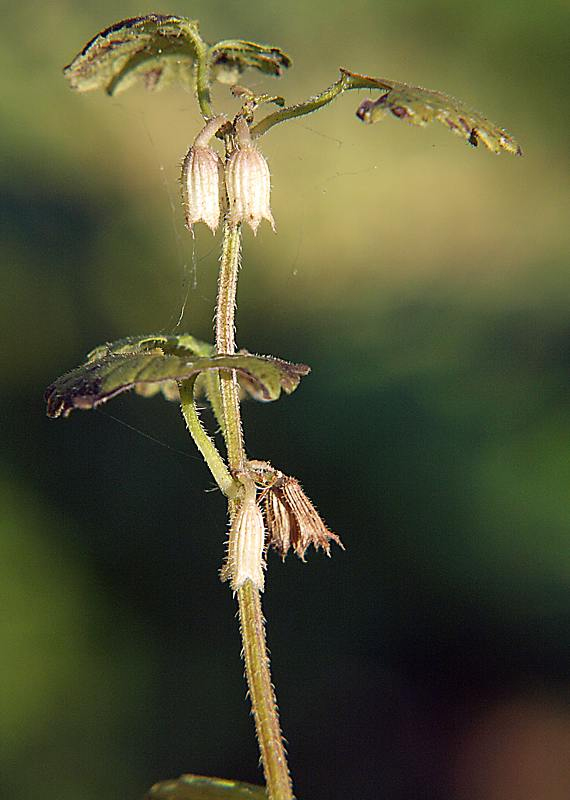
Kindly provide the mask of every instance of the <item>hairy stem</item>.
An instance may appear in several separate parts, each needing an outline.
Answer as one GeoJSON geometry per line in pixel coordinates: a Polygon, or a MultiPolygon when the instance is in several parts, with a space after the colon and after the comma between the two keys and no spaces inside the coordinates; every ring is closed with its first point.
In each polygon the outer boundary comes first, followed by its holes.
{"type": "MultiPolygon", "coordinates": [[[[224,236],[218,283],[218,294],[216,314],[216,350],[218,355],[232,355],[236,353],[235,336],[235,315],[236,297],[241,245],[241,226],[231,226],[226,221],[224,229],[224,236]]],[[[231,470],[243,470],[245,458],[241,421],[238,381],[235,371],[222,370],[220,374],[220,385],[224,423],[224,432],[228,456],[228,462],[231,470]]]]}
{"type": "MultiPolygon", "coordinates": [[[[293,800],[293,794],[277,709],[275,694],[272,686],[262,610],[259,590],[248,580],[237,590],[237,595],[246,675],[266,782],[267,792],[270,800],[293,800]]],[[[219,276],[216,316],[216,348],[218,354],[234,354],[236,349],[235,340],[235,318],[236,296],[241,244],[241,228],[226,222],[219,276]]],[[[220,377],[224,430],[230,471],[235,473],[243,469],[246,461],[242,431],[239,398],[239,389],[235,372],[221,371],[220,377]]],[[[238,501],[229,499],[230,516],[235,514],[238,501]]]]}
{"type": "Polygon", "coordinates": [[[272,684],[265,638],[264,622],[259,591],[250,582],[246,582],[238,591],[239,614],[246,673],[268,793],[270,800],[289,800],[293,797],[292,788],[280,726],[275,695],[272,684]]]}

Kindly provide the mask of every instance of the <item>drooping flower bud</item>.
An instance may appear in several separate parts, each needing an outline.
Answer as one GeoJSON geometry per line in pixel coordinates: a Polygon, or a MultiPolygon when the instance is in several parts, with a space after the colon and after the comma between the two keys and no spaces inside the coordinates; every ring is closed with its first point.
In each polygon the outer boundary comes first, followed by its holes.
{"type": "Polygon", "coordinates": [[[186,227],[191,230],[195,222],[205,222],[214,234],[220,221],[222,198],[225,193],[223,173],[223,164],[220,157],[209,144],[210,140],[224,123],[227,119],[222,115],[209,121],[196,138],[194,144],[190,148],[184,160],[182,170],[182,188],[186,227]]]}
{"type": "Polygon", "coordinates": [[[243,222],[249,224],[255,234],[262,219],[267,219],[275,231],[275,226],[270,206],[270,174],[268,164],[264,157],[251,140],[249,129],[244,119],[238,119],[236,123],[237,146],[231,154],[226,165],[226,176],[229,204],[229,222],[231,226],[243,222]]]}
{"type": "Polygon", "coordinates": [[[245,485],[245,493],[242,501],[233,519],[229,534],[227,559],[221,573],[222,580],[230,580],[231,590],[236,591],[249,580],[259,591],[263,591],[264,585],[264,564],[265,529],[262,512],[257,504],[255,483],[250,478],[245,485]]]}

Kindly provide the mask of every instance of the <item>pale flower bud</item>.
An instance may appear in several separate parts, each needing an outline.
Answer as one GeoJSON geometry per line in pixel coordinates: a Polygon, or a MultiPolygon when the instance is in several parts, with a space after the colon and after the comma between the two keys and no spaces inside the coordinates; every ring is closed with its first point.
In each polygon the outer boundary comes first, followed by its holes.
{"type": "Polygon", "coordinates": [[[248,483],[243,500],[235,515],[230,529],[227,558],[221,576],[223,580],[229,579],[232,590],[236,591],[249,580],[259,591],[263,591],[264,585],[264,565],[265,528],[262,512],[257,504],[255,487],[252,481],[248,483]]]}
{"type": "Polygon", "coordinates": [[[209,141],[225,121],[225,117],[221,116],[210,120],[198,136],[184,159],[182,171],[182,187],[186,226],[191,230],[195,222],[205,222],[214,234],[220,221],[222,192],[224,191],[223,164],[219,156],[214,149],[209,146],[209,141]]]}
{"type": "Polygon", "coordinates": [[[245,222],[249,224],[255,234],[262,219],[267,219],[275,231],[275,226],[270,206],[270,174],[267,162],[261,153],[252,142],[249,134],[249,130],[244,120],[240,119],[236,124],[238,147],[231,153],[226,166],[226,176],[229,205],[229,223],[233,226],[241,222],[245,222]]]}

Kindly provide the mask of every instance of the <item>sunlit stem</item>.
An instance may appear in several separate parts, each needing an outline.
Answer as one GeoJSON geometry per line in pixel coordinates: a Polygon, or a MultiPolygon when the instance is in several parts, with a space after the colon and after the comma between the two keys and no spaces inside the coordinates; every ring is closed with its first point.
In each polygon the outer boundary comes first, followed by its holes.
{"type": "Polygon", "coordinates": [[[228,498],[233,499],[237,497],[240,490],[240,483],[232,477],[215,445],[202,426],[195,403],[194,391],[196,378],[182,382],[180,386],[181,409],[189,431],[198,449],[204,458],[219,488],[228,498]]]}
{"type": "MultiPolygon", "coordinates": [[[[237,591],[238,605],[246,674],[269,800],[293,800],[293,793],[279,720],[275,696],[271,679],[259,590],[248,579],[237,591]]],[[[236,349],[235,340],[235,317],[237,282],[240,261],[241,239],[241,229],[239,225],[230,225],[226,220],[218,284],[218,296],[216,314],[216,349],[218,354],[234,354],[236,349]]],[[[243,469],[246,459],[242,432],[238,385],[234,371],[221,371],[220,378],[224,431],[230,471],[235,474],[243,469]]],[[[230,517],[234,515],[239,501],[229,500],[230,517]]]]}

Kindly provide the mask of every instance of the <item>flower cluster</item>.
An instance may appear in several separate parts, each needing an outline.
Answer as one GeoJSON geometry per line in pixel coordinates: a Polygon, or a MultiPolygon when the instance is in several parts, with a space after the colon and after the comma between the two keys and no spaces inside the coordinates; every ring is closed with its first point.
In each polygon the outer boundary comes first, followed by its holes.
{"type": "Polygon", "coordinates": [[[247,123],[241,116],[235,122],[235,145],[229,154],[225,167],[219,155],[210,145],[210,141],[227,122],[224,115],[211,119],[198,135],[184,159],[182,170],[182,191],[186,225],[191,231],[195,222],[204,222],[215,234],[222,213],[226,211],[229,224],[234,227],[243,222],[247,223],[256,232],[262,219],[268,220],[275,231],[275,227],[270,205],[270,174],[267,161],[252,141],[247,123]]]}

